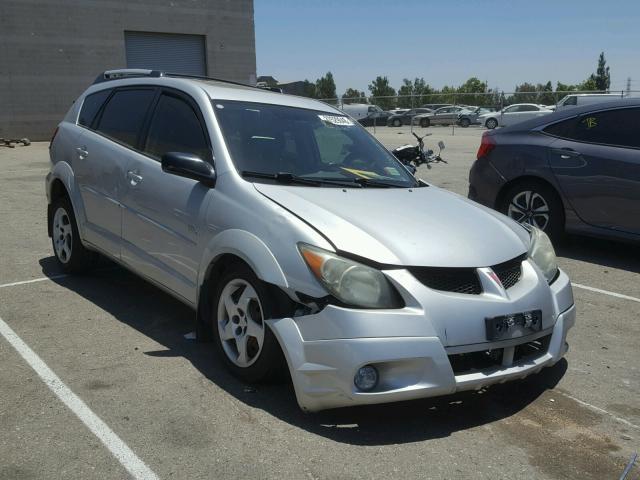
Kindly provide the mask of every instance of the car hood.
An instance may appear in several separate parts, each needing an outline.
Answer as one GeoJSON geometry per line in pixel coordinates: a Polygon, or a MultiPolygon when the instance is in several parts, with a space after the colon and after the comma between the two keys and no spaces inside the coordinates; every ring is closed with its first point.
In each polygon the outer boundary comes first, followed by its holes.
{"type": "Polygon", "coordinates": [[[451,192],[431,186],[410,189],[352,188],[326,188],[289,186],[255,183],[255,187],[259,192],[302,219],[320,232],[340,251],[351,253],[386,265],[452,267],[478,267],[495,265],[519,256],[529,249],[529,233],[515,222],[498,213],[451,192]]]}

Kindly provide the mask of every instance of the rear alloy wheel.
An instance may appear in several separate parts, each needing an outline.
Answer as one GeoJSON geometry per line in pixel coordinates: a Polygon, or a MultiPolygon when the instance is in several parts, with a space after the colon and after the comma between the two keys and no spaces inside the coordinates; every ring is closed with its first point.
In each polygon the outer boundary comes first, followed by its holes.
{"type": "Polygon", "coordinates": [[[564,228],[564,215],[562,203],[555,191],[545,184],[534,181],[524,181],[509,188],[504,197],[501,207],[502,212],[517,222],[532,225],[544,231],[554,240],[559,240],[562,236],[564,228]]]}
{"type": "Polygon", "coordinates": [[[494,129],[497,128],[498,124],[498,121],[494,118],[489,118],[485,123],[486,128],[490,129],[494,129]]]}
{"type": "Polygon", "coordinates": [[[464,128],[466,128],[470,126],[470,120],[467,118],[462,118],[460,121],[460,126],[464,128]]]}
{"type": "Polygon", "coordinates": [[[277,340],[266,323],[269,318],[280,318],[274,313],[277,308],[275,296],[270,294],[267,286],[257,278],[248,266],[240,263],[231,267],[221,278],[214,298],[212,329],[221,358],[229,369],[237,376],[248,382],[260,382],[281,376],[287,368],[277,340]]]}
{"type": "Polygon", "coordinates": [[[393,124],[393,126],[398,127],[402,126],[402,121],[398,119],[394,119],[393,124]]]}
{"type": "Polygon", "coordinates": [[[430,125],[430,120],[426,118],[420,120],[420,126],[424,128],[428,128],[430,125]]]}
{"type": "Polygon", "coordinates": [[[67,197],[61,197],[54,202],[51,209],[52,213],[51,224],[52,244],[55,256],[59,264],[66,273],[75,273],[82,272],[94,266],[98,255],[94,252],[87,250],[81,242],[73,209],[69,200],[67,197]]]}

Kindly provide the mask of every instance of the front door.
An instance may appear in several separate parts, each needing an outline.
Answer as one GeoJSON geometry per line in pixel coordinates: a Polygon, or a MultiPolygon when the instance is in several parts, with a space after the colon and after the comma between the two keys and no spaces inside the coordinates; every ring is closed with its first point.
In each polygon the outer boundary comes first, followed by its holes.
{"type": "Polygon", "coordinates": [[[151,118],[142,153],[132,157],[126,168],[127,190],[123,199],[122,250],[122,259],[136,271],[165,286],[190,302],[195,303],[198,271],[202,254],[201,229],[206,228],[205,213],[214,191],[208,187],[196,181],[166,173],[162,170],[161,161],[162,155],[167,152],[181,152],[194,154],[208,161],[212,161],[211,147],[200,111],[193,100],[177,92],[163,91],[159,97],[151,118]]]}

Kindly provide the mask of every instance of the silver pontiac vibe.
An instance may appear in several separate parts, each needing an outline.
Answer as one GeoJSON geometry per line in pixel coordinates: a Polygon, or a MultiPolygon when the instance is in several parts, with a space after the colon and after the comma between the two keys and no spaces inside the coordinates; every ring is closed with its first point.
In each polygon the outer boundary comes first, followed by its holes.
{"type": "Polygon", "coordinates": [[[51,170],[46,179],[49,233],[57,260],[67,273],[90,269],[98,253],[107,256],[192,307],[197,313],[197,337],[211,341],[221,363],[246,382],[263,381],[289,370],[300,407],[308,411],[353,405],[390,402],[447,394],[525,377],[557,362],[567,350],[566,335],[575,322],[575,309],[569,277],[557,267],[554,250],[546,235],[452,193],[415,179],[377,140],[341,111],[321,102],[227,82],[144,70],[107,71],[76,101],[55,132],[50,148],[51,170]]]}

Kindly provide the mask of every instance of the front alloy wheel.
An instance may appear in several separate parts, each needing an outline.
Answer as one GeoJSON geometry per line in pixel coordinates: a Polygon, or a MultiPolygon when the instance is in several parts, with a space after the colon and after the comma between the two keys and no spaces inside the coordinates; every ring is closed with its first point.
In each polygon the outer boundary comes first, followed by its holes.
{"type": "Polygon", "coordinates": [[[232,363],[241,368],[246,368],[255,363],[261,353],[265,337],[265,330],[264,317],[261,302],[254,288],[245,280],[239,278],[229,281],[223,289],[219,299],[217,311],[217,326],[222,348],[227,357],[232,363]]]}
{"type": "Polygon", "coordinates": [[[498,122],[496,119],[492,118],[491,118],[486,121],[485,126],[489,129],[493,129],[497,128],[498,124],[498,122]]]}

